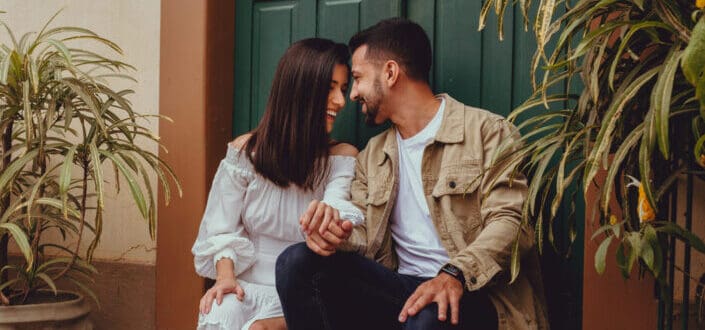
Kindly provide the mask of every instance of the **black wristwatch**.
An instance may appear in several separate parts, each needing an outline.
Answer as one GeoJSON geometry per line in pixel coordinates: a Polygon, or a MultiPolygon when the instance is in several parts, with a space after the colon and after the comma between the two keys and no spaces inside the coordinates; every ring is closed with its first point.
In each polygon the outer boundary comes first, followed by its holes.
{"type": "Polygon", "coordinates": [[[440,269],[439,274],[442,272],[450,275],[459,280],[464,287],[465,284],[465,279],[463,274],[461,270],[453,264],[447,263],[440,269]]]}

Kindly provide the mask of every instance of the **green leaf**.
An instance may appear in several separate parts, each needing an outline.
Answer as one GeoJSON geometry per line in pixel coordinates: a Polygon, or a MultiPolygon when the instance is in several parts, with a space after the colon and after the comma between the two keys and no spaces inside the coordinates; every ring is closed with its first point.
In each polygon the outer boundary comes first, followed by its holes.
{"type": "Polygon", "coordinates": [[[695,145],[694,152],[694,156],[696,161],[700,160],[701,155],[705,155],[705,135],[701,136],[700,136],[695,145]]]}
{"type": "Polygon", "coordinates": [[[90,91],[86,90],[86,87],[81,81],[74,78],[64,78],[60,81],[67,85],[72,91],[78,95],[83,102],[85,102],[91,112],[93,113],[95,121],[94,121],[98,126],[103,134],[107,137],[107,132],[106,127],[101,115],[100,110],[101,109],[96,98],[90,91]]]}
{"type": "Polygon", "coordinates": [[[7,81],[11,60],[11,54],[13,53],[8,53],[0,62],[0,84],[7,84],[8,79],[7,81]]]}
{"type": "Polygon", "coordinates": [[[614,180],[618,172],[619,172],[626,157],[636,145],[642,137],[643,131],[643,124],[640,124],[627,136],[615,153],[612,161],[609,166],[606,178],[601,190],[600,207],[604,215],[607,215],[609,208],[609,204],[612,199],[612,193],[614,186],[614,180]]]}
{"type": "Polygon", "coordinates": [[[642,245],[641,234],[638,232],[629,232],[626,236],[630,246],[635,256],[641,255],[642,245]]]}
{"type": "Polygon", "coordinates": [[[6,288],[11,286],[20,281],[20,279],[18,278],[14,278],[16,279],[8,280],[7,282],[0,284],[0,291],[5,289],[6,288]]]}
{"type": "Polygon", "coordinates": [[[615,236],[619,237],[618,231],[617,230],[616,232],[614,227],[619,227],[621,223],[618,223],[614,225],[608,224],[606,224],[597,229],[592,235],[590,239],[593,240],[599,236],[599,235],[603,234],[608,231],[612,231],[613,232],[615,236]]]}
{"type": "Polygon", "coordinates": [[[658,278],[660,274],[661,269],[663,260],[661,253],[660,243],[658,239],[656,230],[650,225],[646,224],[643,228],[643,237],[646,244],[642,244],[646,249],[646,245],[651,252],[651,257],[650,264],[648,259],[649,257],[642,254],[643,259],[654,275],[654,277],[658,278]]]}
{"type": "Polygon", "coordinates": [[[620,270],[622,275],[625,279],[630,277],[630,273],[628,272],[627,271],[627,258],[624,252],[624,245],[620,243],[617,248],[616,255],[616,259],[617,265],[620,270]]]}
{"type": "Polygon", "coordinates": [[[657,222],[658,227],[655,228],[657,232],[661,232],[667,234],[672,235],[686,242],[697,251],[705,253],[705,243],[698,236],[691,232],[686,230],[675,223],[669,222],[657,222]]]}
{"type": "Polygon", "coordinates": [[[71,66],[73,62],[71,53],[64,43],[58,40],[52,39],[47,39],[43,41],[50,44],[54,47],[54,48],[58,50],[61,55],[65,58],[66,62],[67,65],[71,66]]]}
{"type": "Polygon", "coordinates": [[[700,78],[697,83],[696,90],[696,96],[699,101],[700,105],[700,114],[703,119],[705,119],[705,74],[703,74],[700,78]]]}
{"type": "Polygon", "coordinates": [[[518,232],[517,236],[514,241],[512,249],[512,253],[511,257],[510,266],[511,277],[510,284],[514,282],[518,276],[520,269],[520,259],[521,257],[519,251],[519,244],[520,238],[519,236],[522,232],[521,228],[518,228],[518,232]]]}
{"type": "Polygon", "coordinates": [[[77,145],[73,145],[68,151],[64,159],[59,180],[59,189],[63,207],[62,207],[65,219],[67,216],[68,209],[67,202],[67,192],[69,188],[71,182],[74,157],[77,147],[77,145]]]}
{"type": "Polygon", "coordinates": [[[595,254],[595,268],[598,274],[603,274],[605,270],[606,266],[606,255],[608,251],[609,247],[614,236],[609,236],[601,242],[595,254]]]}
{"type": "Polygon", "coordinates": [[[83,292],[90,296],[94,301],[100,310],[100,303],[98,298],[94,292],[88,287],[79,281],[69,276],[65,277],[78,287],[83,292]]]}
{"type": "Polygon", "coordinates": [[[551,25],[553,14],[555,10],[556,6],[556,0],[541,0],[537,14],[534,26],[534,32],[536,40],[537,46],[537,56],[545,56],[544,54],[545,50],[544,50],[549,38],[548,33],[551,25]]]}
{"type": "Polygon", "coordinates": [[[93,140],[89,145],[90,154],[92,165],[92,169],[94,182],[96,187],[96,191],[98,199],[98,205],[100,209],[104,208],[104,190],[103,175],[100,158],[100,154],[96,145],[93,140]]]}
{"type": "Polygon", "coordinates": [[[575,49],[573,54],[568,58],[569,61],[574,60],[586,54],[591,49],[596,46],[595,43],[600,41],[602,38],[610,36],[614,30],[627,26],[632,25],[637,22],[627,21],[610,21],[593,30],[592,30],[583,38],[575,49]]]}
{"type": "Polygon", "coordinates": [[[62,8],[58,10],[49,18],[40,31],[38,35],[38,39],[43,36],[45,36],[45,32],[47,27],[49,26],[51,22],[53,22],[56,17],[63,11],[63,8],[62,8]]]}
{"type": "Polygon", "coordinates": [[[45,273],[38,273],[37,276],[38,277],[43,280],[46,284],[50,286],[56,296],[57,293],[57,288],[54,282],[51,278],[50,276],[49,276],[45,273]]]}
{"type": "Polygon", "coordinates": [[[698,22],[694,27],[691,34],[689,42],[683,53],[683,59],[681,65],[684,74],[687,80],[694,86],[695,86],[705,70],[705,18],[701,17],[698,22]]]}
{"type": "Polygon", "coordinates": [[[630,84],[626,87],[622,93],[617,93],[614,100],[610,103],[610,107],[605,115],[601,128],[595,141],[595,146],[592,150],[588,158],[583,182],[584,186],[584,192],[586,193],[589,186],[599,169],[600,161],[609,150],[609,148],[612,144],[613,134],[617,123],[621,117],[622,112],[626,103],[634,97],[643,85],[650,81],[658,72],[659,67],[652,69],[638,77],[630,84]]]}
{"type": "Polygon", "coordinates": [[[485,2],[481,8],[479,18],[478,31],[480,31],[484,29],[487,18],[487,16],[494,0],[485,0],[485,2]]]}
{"type": "Polygon", "coordinates": [[[136,202],[139,209],[142,215],[145,219],[148,218],[148,212],[146,202],[140,187],[133,174],[130,170],[120,158],[109,152],[104,150],[99,150],[100,154],[110,159],[122,175],[127,181],[134,200],[136,202]]]}
{"type": "Polygon", "coordinates": [[[27,63],[30,73],[29,78],[32,88],[33,93],[37,95],[39,87],[40,82],[38,70],[37,65],[34,58],[30,57],[29,56],[27,63]]]}
{"type": "Polygon", "coordinates": [[[657,213],[657,205],[653,191],[651,179],[651,159],[654,147],[654,141],[655,122],[652,116],[654,112],[649,112],[645,121],[646,126],[640,147],[638,156],[639,162],[638,164],[640,176],[641,177],[640,181],[649,204],[655,213],[657,213]]]}
{"type": "Polygon", "coordinates": [[[58,210],[66,210],[70,216],[73,216],[75,220],[80,218],[80,213],[75,207],[68,205],[65,208],[61,201],[57,199],[44,197],[44,198],[37,199],[36,203],[53,207],[58,210]]]}
{"type": "Polygon", "coordinates": [[[649,270],[654,271],[654,252],[652,246],[652,245],[647,242],[643,242],[648,244],[642,244],[641,247],[640,256],[649,270]]]}
{"type": "Polygon", "coordinates": [[[23,156],[12,161],[7,167],[0,175],[0,191],[6,190],[11,187],[9,185],[14,178],[17,173],[33,160],[39,153],[39,149],[33,149],[24,154],[23,156]]]}
{"type": "Polygon", "coordinates": [[[10,233],[14,240],[17,245],[24,256],[27,263],[27,270],[31,269],[34,262],[34,256],[31,249],[27,235],[19,226],[13,223],[0,223],[0,229],[3,229],[10,233]]]}
{"type": "Polygon", "coordinates": [[[669,143],[669,125],[672,95],[675,75],[683,52],[676,51],[677,47],[673,47],[667,56],[665,60],[651,95],[651,100],[650,104],[651,108],[654,113],[654,118],[656,122],[656,135],[660,151],[665,159],[669,159],[670,150],[669,143]]]}

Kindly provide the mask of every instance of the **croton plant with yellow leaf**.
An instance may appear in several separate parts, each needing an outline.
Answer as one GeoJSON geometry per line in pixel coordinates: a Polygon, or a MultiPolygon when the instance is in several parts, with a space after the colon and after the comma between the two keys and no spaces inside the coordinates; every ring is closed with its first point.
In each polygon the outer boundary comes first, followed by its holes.
{"type": "MultiPolygon", "coordinates": [[[[665,237],[676,237],[705,253],[705,245],[701,239],[669,218],[668,200],[678,181],[686,177],[705,179],[705,35],[704,0],[581,0],[573,1],[485,0],[480,27],[491,12],[497,13],[500,31],[504,14],[508,6],[520,6],[525,18],[525,28],[533,30],[537,46],[530,69],[533,74],[534,94],[508,116],[523,133],[523,137],[495,157],[495,168],[520,170],[530,176],[529,194],[523,210],[524,221],[534,223],[539,247],[543,246],[544,236],[553,241],[553,221],[577,221],[572,217],[558,217],[560,208],[574,208],[575,195],[570,188],[580,185],[585,193],[591,186],[598,191],[598,199],[585,202],[589,205],[597,205],[596,214],[602,226],[592,238],[601,242],[594,258],[597,272],[603,273],[610,245],[617,245],[616,254],[617,264],[626,278],[630,275],[638,263],[664,283],[663,261],[669,246],[661,243],[665,237]],[[596,180],[598,172],[603,172],[605,180],[596,180]],[[612,209],[615,199],[621,210],[612,209]]],[[[520,266],[515,255],[511,274],[516,276],[520,266]]],[[[702,201],[705,195],[696,193],[694,197],[702,201]]]]}

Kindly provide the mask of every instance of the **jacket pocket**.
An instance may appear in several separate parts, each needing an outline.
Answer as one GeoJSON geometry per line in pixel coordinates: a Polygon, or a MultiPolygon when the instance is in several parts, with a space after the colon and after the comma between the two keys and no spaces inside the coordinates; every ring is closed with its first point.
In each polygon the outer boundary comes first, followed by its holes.
{"type": "Polygon", "coordinates": [[[446,195],[464,195],[469,196],[477,190],[481,182],[480,171],[480,166],[476,164],[471,163],[467,164],[455,165],[444,168],[440,171],[438,180],[432,191],[432,196],[436,198],[446,195]]]}
{"type": "Polygon", "coordinates": [[[475,163],[463,163],[465,164],[454,165],[442,168],[439,173],[439,177],[431,193],[434,203],[445,228],[451,233],[460,233],[463,239],[458,238],[456,244],[459,248],[463,248],[474,235],[473,233],[481,226],[481,216],[479,210],[479,204],[480,198],[477,196],[478,190],[481,185],[481,179],[480,175],[481,171],[480,165],[475,163]]]}

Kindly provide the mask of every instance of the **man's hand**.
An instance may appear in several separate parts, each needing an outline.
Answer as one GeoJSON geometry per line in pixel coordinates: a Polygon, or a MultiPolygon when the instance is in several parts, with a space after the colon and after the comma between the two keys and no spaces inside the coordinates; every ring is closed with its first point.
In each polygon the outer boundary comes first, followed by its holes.
{"type": "Polygon", "coordinates": [[[314,252],[322,256],[329,256],[335,253],[339,245],[343,242],[351,235],[353,227],[352,222],[346,220],[338,223],[331,223],[327,231],[326,230],[322,236],[317,230],[313,231],[310,235],[306,235],[306,245],[314,252]]]}
{"type": "Polygon", "coordinates": [[[399,316],[399,322],[405,322],[409,316],[415,315],[431,302],[436,302],[438,305],[438,321],[446,321],[448,305],[450,305],[451,313],[451,323],[456,326],[459,321],[459,303],[464,291],[462,283],[457,279],[446,273],[440,273],[438,276],[421,284],[407,300],[399,316]]]}
{"type": "Polygon", "coordinates": [[[340,244],[346,240],[351,235],[353,226],[352,222],[340,219],[338,210],[324,203],[314,199],[310,204],[306,212],[301,216],[300,221],[301,228],[306,234],[306,244],[312,251],[322,256],[327,256],[332,255],[340,244]]]}

